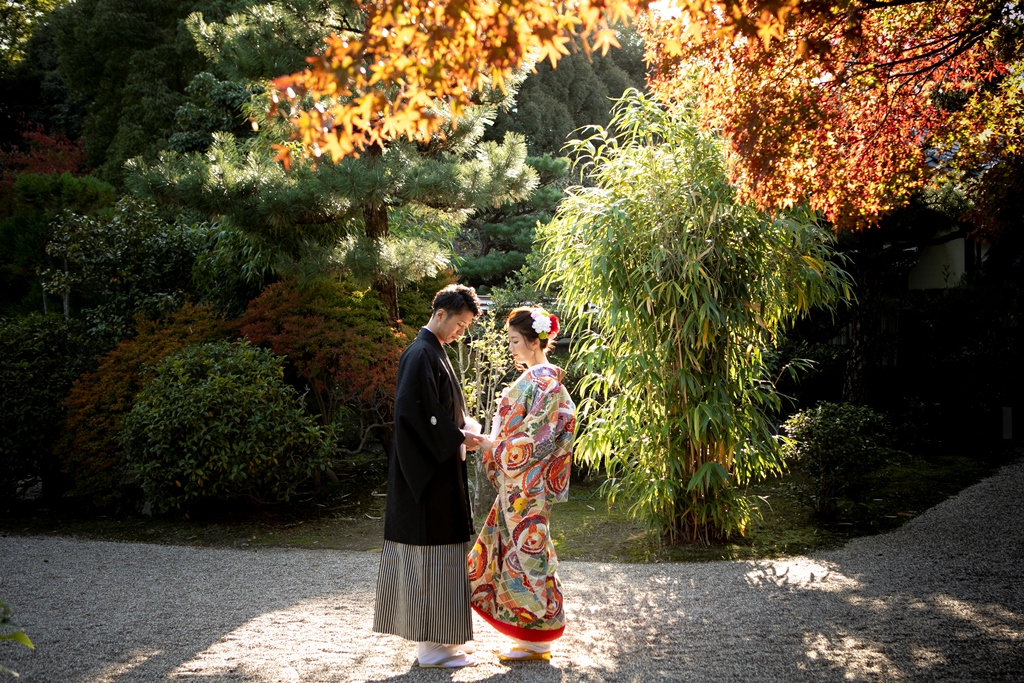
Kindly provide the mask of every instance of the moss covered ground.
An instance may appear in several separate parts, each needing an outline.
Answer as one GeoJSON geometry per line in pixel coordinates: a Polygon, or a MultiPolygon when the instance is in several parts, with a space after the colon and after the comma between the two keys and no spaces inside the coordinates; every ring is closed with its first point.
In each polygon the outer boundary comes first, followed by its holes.
{"type": "MultiPolygon", "coordinates": [[[[696,543],[665,546],[646,533],[642,524],[630,516],[628,500],[610,504],[601,494],[598,478],[572,482],[569,501],[553,508],[551,531],[560,558],[569,560],[631,562],[753,559],[798,554],[838,546],[852,537],[891,530],[1020,456],[1018,448],[988,448],[979,455],[946,454],[929,457],[904,456],[862,484],[850,500],[843,500],[828,518],[814,515],[806,497],[807,483],[797,474],[771,479],[749,488],[759,512],[744,536],[709,545],[696,543]]],[[[357,492],[326,502],[307,502],[292,507],[242,511],[220,508],[159,516],[117,517],[83,513],[26,504],[0,519],[0,534],[62,535],[125,542],[143,542],[224,547],[282,547],[327,548],[369,552],[379,551],[382,542],[385,486],[382,481],[370,481],[357,492]]]]}

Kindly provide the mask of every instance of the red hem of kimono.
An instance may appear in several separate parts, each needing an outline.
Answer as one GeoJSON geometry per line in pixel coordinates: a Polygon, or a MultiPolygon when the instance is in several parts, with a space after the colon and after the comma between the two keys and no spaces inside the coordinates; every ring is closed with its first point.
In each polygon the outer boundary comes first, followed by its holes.
{"type": "Polygon", "coordinates": [[[496,619],[491,615],[480,609],[476,604],[471,605],[478,615],[479,615],[493,627],[504,635],[524,641],[533,642],[548,642],[556,640],[563,635],[564,629],[564,625],[555,630],[547,630],[527,629],[503,622],[496,619]]]}

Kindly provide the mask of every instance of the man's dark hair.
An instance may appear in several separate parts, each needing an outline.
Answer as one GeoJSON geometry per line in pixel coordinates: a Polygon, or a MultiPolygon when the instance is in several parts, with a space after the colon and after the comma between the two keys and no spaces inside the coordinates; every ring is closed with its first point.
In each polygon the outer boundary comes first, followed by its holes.
{"type": "Polygon", "coordinates": [[[438,291],[433,300],[432,311],[434,313],[443,308],[449,315],[457,315],[467,310],[471,311],[475,317],[480,315],[481,305],[473,288],[457,284],[451,284],[438,291]]]}

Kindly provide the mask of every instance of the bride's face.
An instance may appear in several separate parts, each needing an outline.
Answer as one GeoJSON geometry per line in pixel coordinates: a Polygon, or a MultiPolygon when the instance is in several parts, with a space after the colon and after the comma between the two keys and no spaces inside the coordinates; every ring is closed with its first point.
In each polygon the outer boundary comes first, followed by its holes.
{"type": "Polygon", "coordinates": [[[510,354],[515,361],[522,364],[526,364],[528,360],[532,359],[539,345],[539,340],[534,340],[532,345],[525,339],[521,333],[511,327],[507,327],[508,345],[510,354]]]}

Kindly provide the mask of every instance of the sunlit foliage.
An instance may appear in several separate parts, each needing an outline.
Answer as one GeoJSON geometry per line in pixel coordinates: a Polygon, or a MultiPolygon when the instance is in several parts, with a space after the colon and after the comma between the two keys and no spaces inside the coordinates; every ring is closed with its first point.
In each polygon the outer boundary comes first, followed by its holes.
{"type": "Polygon", "coordinates": [[[591,464],[605,464],[613,490],[634,501],[633,511],[666,540],[715,538],[745,531],[752,509],[742,489],[748,482],[782,470],[782,458],[768,414],[780,406],[764,352],[792,322],[816,306],[832,306],[850,295],[850,279],[837,265],[829,234],[815,224],[812,213],[803,208],[771,217],[737,201],[725,173],[723,142],[716,135],[698,130],[695,112],[680,108],[670,111],[634,92],[622,100],[611,122],[616,135],[602,129],[574,146],[595,185],[572,189],[552,223],[538,229],[550,284],[559,286],[583,379],[578,389],[585,399],[581,409],[587,427],[578,439],[576,454],[591,464]]]}
{"type": "Polygon", "coordinates": [[[825,13],[789,13],[780,32],[770,44],[725,31],[728,22],[714,15],[682,32],[680,24],[652,17],[642,25],[653,67],[653,89],[675,101],[696,101],[706,126],[722,131],[730,140],[730,173],[743,198],[753,200],[762,208],[791,206],[806,199],[839,229],[868,227],[932,181],[936,171],[954,165],[978,170],[1007,155],[1019,153],[1023,116],[1021,53],[1024,19],[1018,3],[1007,0],[914,0],[895,2],[836,0],[825,13]]]}
{"type": "MultiPolygon", "coordinates": [[[[282,111],[297,127],[296,139],[305,155],[329,154],[336,159],[400,137],[425,140],[440,130],[439,101],[456,115],[485,87],[501,88],[519,67],[534,59],[555,65],[566,54],[574,36],[585,51],[605,51],[619,45],[614,25],[631,20],[651,5],[650,0],[580,0],[552,3],[539,0],[376,0],[364,3],[347,28],[327,38],[324,50],[308,59],[308,69],[276,80],[277,97],[285,101],[282,111]]],[[[767,42],[781,37],[785,19],[797,8],[810,16],[823,12],[832,4],[823,0],[681,0],[662,4],[676,6],[672,23],[683,28],[715,20],[723,33],[756,36],[767,42]]],[[[295,148],[283,145],[280,157],[287,162],[295,148]]]]}

